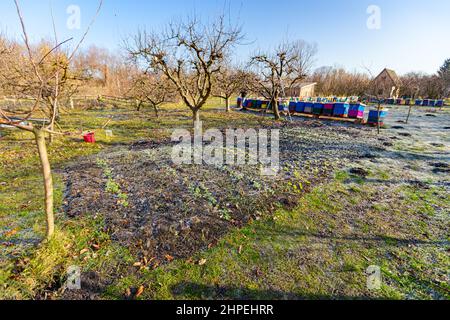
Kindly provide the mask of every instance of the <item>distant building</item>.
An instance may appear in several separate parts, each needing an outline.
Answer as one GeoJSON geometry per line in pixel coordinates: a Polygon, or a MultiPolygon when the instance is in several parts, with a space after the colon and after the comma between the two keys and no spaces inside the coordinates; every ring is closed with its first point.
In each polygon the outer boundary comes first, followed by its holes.
{"type": "Polygon", "coordinates": [[[401,83],[400,79],[394,70],[392,70],[385,68],[371,83],[373,93],[384,98],[398,98],[400,94],[401,83]]]}
{"type": "Polygon", "coordinates": [[[304,82],[295,85],[289,89],[285,89],[285,96],[288,97],[298,97],[302,98],[307,97],[313,97],[315,94],[315,90],[317,83],[315,82],[304,82]]]}

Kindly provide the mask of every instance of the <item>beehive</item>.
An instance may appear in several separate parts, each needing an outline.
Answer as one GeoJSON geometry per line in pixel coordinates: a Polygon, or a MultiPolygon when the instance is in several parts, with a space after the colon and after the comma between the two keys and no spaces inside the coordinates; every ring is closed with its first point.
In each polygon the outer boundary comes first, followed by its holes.
{"type": "Polygon", "coordinates": [[[289,104],[289,111],[292,113],[294,113],[296,110],[297,103],[295,101],[291,101],[289,104]]]}
{"type": "Polygon", "coordinates": [[[334,107],[334,103],[328,103],[324,105],[323,114],[323,115],[327,116],[331,116],[333,115],[334,107]]]}
{"type": "Polygon", "coordinates": [[[349,112],[350,105],[347,103],[336,103],[334,107],[333,115],[337,117],[347,117],[349,112]]]}
{"type": "Polygon", "coordinates": [[[348,114],[349,118],[359,119],[363,119],[364,117],[365,105],[357,103],[358,104],[351,104],[349,108],[349,112],[348,114]]]}
{"type": "Polygon", "coordinates": [[[297,102],[296,106],[295,111],[299,113],[304,113],[305,107],[305,102],[301,101],[299,102],[297,102]]]}
{"type": "Polygon", "coordinates": [[[311,114],[313,110],[314,103],[310,102],[306,102],[305,105],[304,109],[304,113],[311,114]]]}
{"type": "Polygon", "coordinates": [[[324,105],[322,103],[318,102],[316,102],[315,104],[314,102],[312,113],[316,115],[321,115],[323,110],[324,105]]]}
{"type": "Polygon", "coordinates": [[[379,111],[377,110],[370,110],[369,114],[368,123],[369,124],[376,124],[379,122],[382,126],[384,123],[384,121],[387,115],[387,110],[385,109],[383,109],[379,111]]]}

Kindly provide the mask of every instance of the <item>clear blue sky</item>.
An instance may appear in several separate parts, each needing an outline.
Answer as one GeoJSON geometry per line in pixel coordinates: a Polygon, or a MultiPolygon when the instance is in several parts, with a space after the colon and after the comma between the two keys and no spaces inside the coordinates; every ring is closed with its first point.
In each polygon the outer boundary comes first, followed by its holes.
{"type": "MultiPolygon", "coordinates": [[[[269,48],[284,38],[293,39],[302,39],[317,43],[319,48],[316,67],[337,64],[351,70],[363,70],[363,64],[376,72],[388,66],[401,74],[410,71],[420,71],[434,73],[446,58],[450,58],[450,1],[444,0],[236,0],[104,0],[105,4],[100,16],[86,41],[85,46],[93,44],[114,50],[118,49],[123,38],[136,31],[139,27],[158,28],[167,20],[195,13],[205,18],[222,12],[225,6],[230,11],[233,19],[241,19],[249,44],[238,51],[239,58],[245,59],[257,48],[269,48]],[[369,5],[377,5],[381,10],[381,30],[369,30],[366,25],[369,15],[366,11],[369,5]]],[[[50,8],[52,6],[60,38],[78,37],[82,34],[81,30],[70,30],[65,26],[69,15],[65,12],[69,5],[74,4],[80,6],[82,28],[86,26],[95,10],[96,2],[92,0],[20,0],[31,38],[35,41],[52,36],[52,25],[50,17],[50,8]]],[[[11,36],[19,36],[18,22],[12,0],[0,0],[0,30],[11,36]]]]}

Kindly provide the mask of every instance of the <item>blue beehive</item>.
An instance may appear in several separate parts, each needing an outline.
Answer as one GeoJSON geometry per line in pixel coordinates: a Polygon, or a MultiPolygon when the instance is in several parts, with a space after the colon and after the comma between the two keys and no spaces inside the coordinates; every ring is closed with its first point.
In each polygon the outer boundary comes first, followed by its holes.
{"type": "Polygon", "coordinates": [[[336,103],[334,107],[334,110],[333,115],[339,117],[344,117],[348,116],[350,105],[346,103],[336,103]]]}
{"type": "Polygon", "coordinates": [[[423,99],[423,104],[422,105],[424,106],[428,106],[429,105],[429,101],[430,100],[426,99],[424,101],[423,99]]]}
{"type": "Polygon", "coordinates": [[[436,102],[436,106],[439,107],[443,107],[444,105],[444,100],[439,100],[436,102]]]}
{"type": "Polygon", "coordinates": [[[421,106],[422,104],[422,100],[420,99],[416,99],[415,102],[416,107],[417,106],[421,106]]]}
{"type": "Polygon", "coordinates": [[[313,109],[312,113],[316,115],[321,115],[323,111],[324,105],[322,103],[316,102],[318,103],[314,103],[313,108],[313,109]]]}
{"type": "Polygon", "coordinates": [[[299,102],[297,102],[295,112],[300,113],[304,113],[305,106],[305,102],[301,101],[299,102]]]}
{"type": "Polygon", "coordinates": [[[434,100],[429,100],[429,106],[433,106],[433,108],[436,104],[436,101],[434,100]]]}
{"type": "Polygon", "coordinates": [[[379,110],[370,110],[369,114],[368,123],[371,124],[376,124],[379,122],[381,125],[383,122],[387,115],[387,111],[385,110],[380,110],[380,112],[377,111],[379,110]]]}
{"type": "Polygon", "coordinates": [[[291,101],[289,104],[289,111],[292,113],[294,113],[296,108],[297,103],[295,101],[291,101]]]}

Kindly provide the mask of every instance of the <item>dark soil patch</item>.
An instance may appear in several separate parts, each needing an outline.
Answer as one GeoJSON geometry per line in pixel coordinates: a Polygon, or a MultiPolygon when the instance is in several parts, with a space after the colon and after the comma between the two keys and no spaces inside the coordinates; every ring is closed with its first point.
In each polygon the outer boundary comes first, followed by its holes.
{"type": "Polygon", "coordinates": [[[393,126],[390,128],[395,129],[397,130],[398,129],[404,129],[404,127],[402,126],[393,126]]]}
{"type": "Polygon", "coordinates": [[[445,145],[441,143],[430,143],[431,146],[437,147],[441,148],[439,147],[445,147],[445,145]]]}
{"type": "Polygon", "coordinates": [[[81,274],[81,290],[64,290],[61,298],[65,300],[98,300],[102,298],[101,296],[102,294],[109,284],[102,275],[96,272],[85,272],[81,274]]]}
{"type": "Polygon", "coordinates": [[[413,136],[409,133],[404,132],[400,132],[399,135],[403,137],[410,137],[413,136]]]}
{"type": "Polygon", "coordinates": [[[368,176],[369,172],[366,170],[362,168],[351,168],[349,172],[354,175],[365,178],[368,176]]]}
{"type": "MultiPolygon", "coordinates": [[[[353,128],[321,125],[316,120],[309,123],[288,124],[280,126],[280,163],[282,170],[275,178],[262,176],[258,167],[249,165],[233,167],[229,166],[218,167],[203,165],[174,165],[170,157],[172,142],[168,141],[147,142],[141,141],[120,152],[103,156],[112,169],[114,180],[120,185],[121,191],[128,195],[128,206],[124,207],[114,194],[106,192],[106,180],[101,169],[96,164],[96,159],[91,159],[66,169],[67,186],[64,207],[68,217],[97,215],[105,218],[107,231],[113,240],[126,247],[148,268],[154,268],[178,258],[188,258],[197,252],[213,245],[232,228],[240,227],[264,215],[270,215],[277,207],[294,208],[303,194],[319,183],[333,176],[334,170],[341,168],[342,164],[367,155],[369,150],[379,149],[380,142],[366,131],[353,128]]],[[[97,288],[86,293],[95,297],[97,288]]],[[[369,174],[360,168],[359,175],[369,174]]]]}
{"type": "Polygon", "coordinates": [[[441,173],[450,173],[450,164],[441,162],[436,162],[438,163],[432,163],[431,166],[434,167],[433,172],[434,173],[438,174],[441,173]]]}

